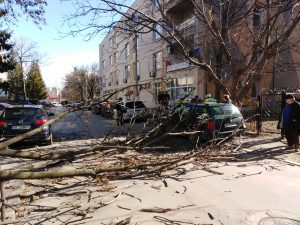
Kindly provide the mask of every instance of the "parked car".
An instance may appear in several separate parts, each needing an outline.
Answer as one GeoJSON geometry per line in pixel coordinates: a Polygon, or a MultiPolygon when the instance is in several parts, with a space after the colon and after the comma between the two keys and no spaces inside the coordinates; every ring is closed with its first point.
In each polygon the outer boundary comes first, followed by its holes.
{"type": "MultiPolygon", "coordinates": [[[[46,112],[41,105],[14,105],[4,110],[0,117],[0,131],[1,139],[9,139],[32,130],[42,125],[48,121],[50,116],[55,115],[52,113],[46,113],[46,112]]],[[[38,134],[28,138],[25,141],[39,142],[40,144],[42,142],[48,145],[52,145],[52,137],[51,126],[47,126],[43,128],[42,132],[38,134]]]]}
{"type": "Polygon", "coordinates": [[[91,112],[94,114],[101,115],[101,108],[102,108],[104,104],[102,103],[94,105],[93,105],[91,109],[91,112]]]}
{"type": "Polygon", "coordinates": [[[193,137],[197,137],[202,141],[208,141],[212,139],[217,139],[227,137],[232,135],[235,133],[239,133],[243,132],[245,128],[244,119],[240,111],[237,107],[232,104],[218,103],[201,103],[195,104],[184,105],[181,110],[183,113],[182,121],[189,130],[194,131],[202,131],[193,137]]]}
{"type": "Polygon", "coordinates": [[[60,107],[62,105],[58,102],[54,101],[55,102],[51,102],[52,106],[56,107],[60,107]]]}
{"type": "Polygon", "coordinates": [[[113,118],[115,103],[111,102],[104,102],[106,103],[102,103],[101,106],[100,110],[100,114],[104,117],[111,119],[113,118]]]}
{"type": "MultiPolygon", "coordinates": [[[[144,103],[142,101],[138,100],[139,101],[128,101],[124,102],[124,104],[126,108],[126,113],[124,113],[123,117],[124,121],[127,121],[131,119],[131,118],[140,119],[145,119],[148,117],[149,113],[148,113],[144,103]]],[[[117,117],[117,113],[118,112],[114,111],[114,115],[113,116],[115,120],[117,117]]]]}

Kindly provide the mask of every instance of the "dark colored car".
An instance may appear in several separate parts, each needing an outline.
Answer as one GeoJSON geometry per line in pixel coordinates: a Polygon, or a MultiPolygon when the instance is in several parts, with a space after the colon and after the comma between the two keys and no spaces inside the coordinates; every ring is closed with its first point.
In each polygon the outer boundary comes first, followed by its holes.
{"type": "Polygon", "coordinates": [[[232,104],[218,103],[208,103],[210,104],[203,103],[198,104],[189,104],[189,106],[182,106],[183,114],[183,121],[185,121],[185,125],[192,131],[201,131],[196,135],[201,141],[205,141],[227,137],[237,133],[237,134],[243,132],[245,128],[244,119],[241,113],[237,107],[232,104]]]}
{"type": "Polygon", "coordinates": [[[104,103],[101,105],[100,114],[104,117],[111,119],[113,118],[113,112],[115,105],[116,104],[111,102],[107,102],[105,103],[104,103]]]}
{"type": "Polygon", "coordinates": [[[129,101],[125,103],[127,110],[126,114],[124,116],[124,120],[129,120],[134,117],[134,118],[139,119],[146,119],[148,115],[146,108],[143,102],[141,101],[129,101]]]}
{"type": "Polygon", "coordinates": [[[0,114],[7,108],[11,107],[11,105],[7,103],[0,103],[0,114]]]}
{"type": "MultiPolygon", "coordinates": [[[[8,139],[30,131],[37,128],[45,123],[49,120],[49,116],[53,116],[55,114],[51,113],[47,114],[43,107],[39,105],[15,105],[8,108],[7,107],[0,116],[0,131],[1,139],[8,139]]],[[[49,145],[52,144],[52,135],[50,126],[44,127],[42,132],[27,139],[25,141],[43,142],[49,145]]]]}

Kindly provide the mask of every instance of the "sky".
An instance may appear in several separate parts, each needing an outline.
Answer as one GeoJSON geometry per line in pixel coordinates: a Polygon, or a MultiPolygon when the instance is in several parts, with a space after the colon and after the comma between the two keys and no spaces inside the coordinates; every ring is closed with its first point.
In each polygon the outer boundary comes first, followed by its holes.
{"type": "Polygon", "coordinates": [[[89,41],[85,41],[83,35],[75,37],[69,36],[61,39],[61,32],[68,32],[70,28],[62,26],[64,16],[74,10],[71,4],[66,2],[62,3],[58,0],[49,0],[46,9],[45,17],[47,24],[41,26],[41,29],[36,26],[32,21],[24,19],[20,19],[17,26],[13,27],[13,37],[17,39],[21,37],[36,42],[39,48],[39,52],[43,55],[47,55],[42,60],[40,66],[42,75],[47,87],[56,87],[63,88],[63,77],[72,71],[74,67],[88,66],[93,64],[98,63],[99,43],[100,45],[102,36],[99,36],[89,41]]]}

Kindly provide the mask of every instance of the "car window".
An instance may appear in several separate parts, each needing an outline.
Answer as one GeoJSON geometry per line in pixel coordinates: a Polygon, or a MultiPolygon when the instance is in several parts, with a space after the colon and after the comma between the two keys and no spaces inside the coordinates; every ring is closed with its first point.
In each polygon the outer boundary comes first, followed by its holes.
{"type": "Polygon", "coordinates": [[[221,105],[217,106],[213,106],[212,109],[214,115],[217,116],[239,116],[241,115],[239,110],[236,106],[232,105],[221,105]]]}
{"type": "Polygon", "coordinates": [[[196,107],[196,114],[199,115],[206,113],[208,113],[208,109],[204,107],[196,107]]]}
{"type": "Polygon", "coordinates": [[[134,107],[137,108],[145,108],[145,106],[143,102],[141,101],[137,101],[133,102],[126,102],[126,107],[130,108],[128,109],[133,109],[134,107]]]}
{"type": "Polygon", "coordinates": [[[39,117],[45,115],[41,109],[33,108],[13,108],[11,109],[6,109],[2,115],[3,118],[8,119],[16,119],[30,117],[39,117]]]}

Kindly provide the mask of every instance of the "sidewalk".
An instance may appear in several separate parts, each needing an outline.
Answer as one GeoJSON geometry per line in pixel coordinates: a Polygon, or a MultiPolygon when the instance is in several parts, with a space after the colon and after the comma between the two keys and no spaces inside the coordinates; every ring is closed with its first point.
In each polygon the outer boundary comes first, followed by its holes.
{"type": "MultiPolygon", "coordinates": [[[[30,180],[26,181],[25,188],[22,192],[22,203],[19,208],[20,219],[43,215],[43,219],[35,220],[40,224],[111,224],[127,218],[131,219],[130,224],[152,225],[165,224],[187,224],[242,225],[293,224],[300,224],[300,213],[299,209],[300,195],[300,179],[294,179],[299,177],[300,167],[287,162],[286,160],[300,161],[300,153],[294,153],[283,154],[282,150],[286,145],[269,137],[243,139],[243,152],[257,155],[266,154],[267,158],[260,160],[249,160],[248,155],[242,160],[238,162],[227,162],[223,161],[207,163],[195,162],[163,174],[154,179],[145,177],[138,179],[110,181],[104,176],[100,176],[95,179],[82,177],[63,179],[30,180]]],[[[125,153],[118,156],[123,158],[125,153]]],[[[108,156],[107,161],[112,157],[108,156]]]]}

